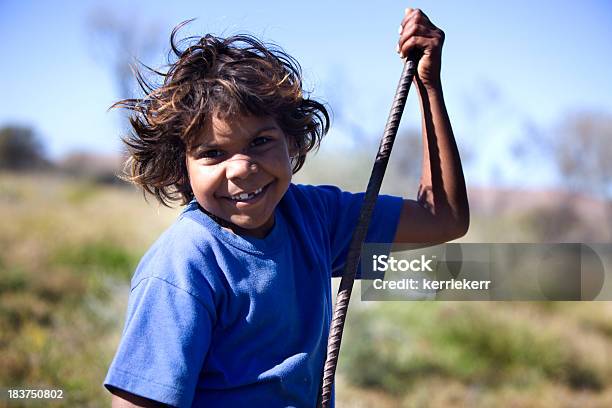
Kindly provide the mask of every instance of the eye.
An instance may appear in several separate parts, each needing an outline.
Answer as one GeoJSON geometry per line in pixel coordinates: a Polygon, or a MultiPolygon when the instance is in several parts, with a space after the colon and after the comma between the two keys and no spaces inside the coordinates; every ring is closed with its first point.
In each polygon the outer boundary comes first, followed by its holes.
{"type": "Polygon", "coordinates": [[[199,156],[200,158],[209,159],[216,159],[222,156],[224,153],[223,151],[216,149],[209,149],[211,150],[206,150],[202,152],[199,156]]]}
{"type": "Polygon", "coordinates": [[[261,136],[257,137],[251,141],[251,146],[254,147],[261,146],[269,143],[273,140],[272,139],[266,136],[261,136]]]}

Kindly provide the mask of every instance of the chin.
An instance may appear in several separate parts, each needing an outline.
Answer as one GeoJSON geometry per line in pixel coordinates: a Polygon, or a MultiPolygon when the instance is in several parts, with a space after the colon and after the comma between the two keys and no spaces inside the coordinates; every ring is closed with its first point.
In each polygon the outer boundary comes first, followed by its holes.
{"type": "MultiPolygon", "coordinates": [[[[230,219],[230,222],[248,234],[251,232],[257,234],[261,233],[263,229],[270,229],[273,225],[272,219],[272,215],[271,215],[263,221],[260,219],[254,219],[239,217],[235,219],[230,219]]],[[[269,231],[264,231],[262,232],[266,233],[269,231]]]]}
{"type": "Polygon", "coordinates": [[[246,220],[243,218],[239,218],[234,221],[235,220],[230,220],[230,222],[239,227],[246,230],[253,230],[257,229],[262,228],[269,222],[269,217],[266,221],[256,220],[246,219],[246,220]]]}

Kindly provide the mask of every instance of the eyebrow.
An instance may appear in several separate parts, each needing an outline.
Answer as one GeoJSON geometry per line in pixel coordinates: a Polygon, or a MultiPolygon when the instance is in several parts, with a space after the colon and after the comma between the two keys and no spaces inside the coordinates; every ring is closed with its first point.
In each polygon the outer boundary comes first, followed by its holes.
{"type": "MultiPolygon", "coordinates": [[[[199,152],[205,149],[215,149],[220,147],[220,145],[216,143],[210,143],[204,142],[195,146],[190,150],[193,152],[199,152]]],[[[265,126],[257,130],[251,137],[252,138],[256,137],[262,133],[267,131],[274,130],[280,130],[280,127],[275,125],[271,125],[269,126],[265,126]]]]}

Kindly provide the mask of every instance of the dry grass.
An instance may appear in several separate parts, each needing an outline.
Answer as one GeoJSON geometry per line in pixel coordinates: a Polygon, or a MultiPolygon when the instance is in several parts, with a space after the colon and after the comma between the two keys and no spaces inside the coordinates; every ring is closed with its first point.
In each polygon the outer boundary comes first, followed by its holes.
{"type": "Polygon", "coordinates": [[[139,193],[129,188],[106,187],[79,180],[65,179],[50,175],[20,175],[0,173],[0,213],[3,221],[0,225],[0,365],[0,385],[32,388],[64,388],[66,399],[59,406],[107,406],[110,398],[100,385],[118,341],[127,297],[127,281],[137,261],[146,249],[176,216],[177,211],[145,204],[139,193]]]}

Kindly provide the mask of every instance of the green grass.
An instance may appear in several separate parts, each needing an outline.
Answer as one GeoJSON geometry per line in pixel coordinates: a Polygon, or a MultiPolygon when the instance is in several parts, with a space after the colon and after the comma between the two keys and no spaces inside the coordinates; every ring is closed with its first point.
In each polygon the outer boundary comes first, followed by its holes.
{"type": "MultiPolygon", "coordinates": [[[[462,302],[381,302],[367,307],[356,307],[351,311],[344,338],[341,371],[352,384],[382,390],[398,397],[409,395],[416,392],[418,384],[428,377],[486,390],[502,390],[507,393],[509,387],[517,392],[535,392],[543,387],[559,384],[578,393],[587,390],[602,392],[612,385],[612,370],[609,365],[612,352],[612,344],[598,332],[585,330],[579,320],[568,320],[560,313],[540,313],[537,304],[528,303],[462,302]],[[581,346],[581,335],[593,345],[592,351],[581,346]],[[592,354],[599,350],[603,355],[592,354]]],[[[580,304],[573,304],[572,308],[580,308],[580,304]]]]}
{"type": "Polygon", "coordinates": [[[88,242],[78,245],[69,245],[59,248],[53,256],[52,263],[58,266],[70,268],[85,274],[90,273],[102,273],[117,276],[126,280],[130,277],[136,265],[141,254],[137,254],[131,253],[126,249],[107,240],[99,240],[101,241],[88,242]]]}
{"type": "Polygon", "coordinates": [[[109,398],[101,384],[115,349],[125,313],[125,288],[140,256],[166,226],[174,219],[176,213],[145,204],[139,193],[131,189],[99,186],[87,182],[44,175],[19,175],[0,173],[0,213],[4,222],[0,224],[0,371],[0,386],[5,387],[64,389],[66,398],[53,406],[109,406],[109,398]]]}

